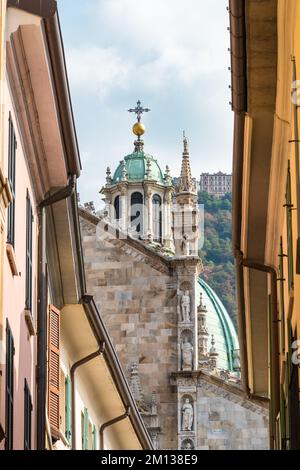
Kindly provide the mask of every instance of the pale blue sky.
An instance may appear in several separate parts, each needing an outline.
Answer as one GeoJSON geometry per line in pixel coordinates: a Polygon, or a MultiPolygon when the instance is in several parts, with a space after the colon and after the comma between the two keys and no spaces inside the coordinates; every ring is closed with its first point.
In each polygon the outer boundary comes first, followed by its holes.
{"type": "Polygon", "coordinates": [[[233,117],[229,104],[230,63],[227,0],[111,0],[58,0],[71,92],[83,169],[79,187],[82,202],[93,200],[98,208],[100,201],[99,189],[105,182],[105,174],[108,164],[114,172],[119,161],[133,150],[134,135],[130,132],[135,118],[125,111],[134,105],[139,98],[151,111],[143,120],[147,128],[144,138],[146,151],[157,158],[163,170],[168,163],[173,176],[178,176],[180,169],[183,129],[189,139],[193,175],[198,179],[201,171],[231,171],[232,155],[232,133],[233,117]]]}

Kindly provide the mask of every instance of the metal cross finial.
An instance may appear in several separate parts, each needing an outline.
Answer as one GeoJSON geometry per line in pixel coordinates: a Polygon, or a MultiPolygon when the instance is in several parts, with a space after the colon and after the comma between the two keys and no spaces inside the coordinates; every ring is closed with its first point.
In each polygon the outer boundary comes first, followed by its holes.
{"type": "Polygon", "coordinates": [[[143,108],[143,107],[140,100],[137,101],[137,106],[134,108],[129,109],[128,112],[133,113],[135,113],[137,116],[138,123],[139,122],[141,121],[141,117],[144,112],[148,112],[151,110],[148,108],[143,108]]]}

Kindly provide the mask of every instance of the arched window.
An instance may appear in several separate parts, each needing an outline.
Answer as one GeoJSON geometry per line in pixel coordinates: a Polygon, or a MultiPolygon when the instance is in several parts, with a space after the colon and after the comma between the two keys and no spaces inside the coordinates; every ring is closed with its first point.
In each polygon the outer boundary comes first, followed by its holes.
{"type": "Polygon", "coordinates": [[[116,196],[114,200],[114,216],[115,220],[120,220],[121,216],[120,205],[120,196],[116,196]]]}
{"type": "Polygon", "coordinates": [[[155,194],[152,199],[153,209],[153,237],[154,241],[161,243],[162,241],[162,201],[161,197],[157,194],[155,194]]]}
{"type": "Polygon", "coordinates": [[[139,192],[134,192],[131,196],[131,227],[139,234],[143,232],[143,195],[139,192]]]}

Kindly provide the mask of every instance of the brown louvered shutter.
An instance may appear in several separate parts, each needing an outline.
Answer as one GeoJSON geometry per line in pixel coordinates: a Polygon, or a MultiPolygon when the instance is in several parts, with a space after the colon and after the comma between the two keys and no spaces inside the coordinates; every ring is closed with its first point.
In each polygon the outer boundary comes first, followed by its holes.
{"type": "Polygon", "coordinates": [[[59,438],[60,418],[59,393],[60,383],[60,311],[51,305],[49,309],[48,348],[49,348],[48,355],[48,410],[52,437],[59,438]]]}

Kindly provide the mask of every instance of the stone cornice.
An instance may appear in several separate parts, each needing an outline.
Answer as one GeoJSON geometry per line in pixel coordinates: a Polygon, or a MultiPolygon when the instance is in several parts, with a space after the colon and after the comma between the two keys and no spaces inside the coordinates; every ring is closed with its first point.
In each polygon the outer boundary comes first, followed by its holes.
{"type": "Polygon", "coordinates": [[[264,414],[268,414],[269,400],[264,397],[248,396],[239,386],[228,382],[219,377],[211,375],[201,370],[195,371],[180,371],[171,373],[171,385],[180,385],[181,383],[192,384],[196,383],[203,388],[230,400],[238,403],[242,406],[252,411],[264,414]]]}

